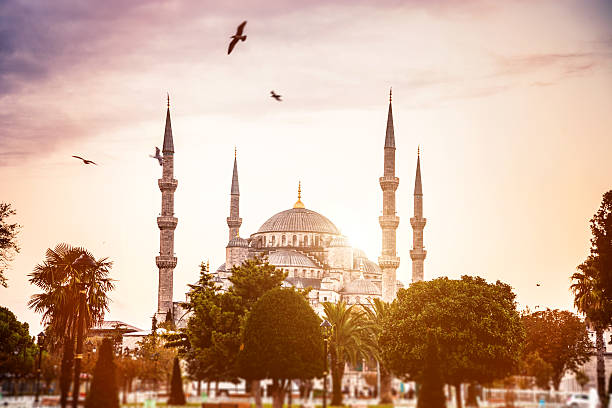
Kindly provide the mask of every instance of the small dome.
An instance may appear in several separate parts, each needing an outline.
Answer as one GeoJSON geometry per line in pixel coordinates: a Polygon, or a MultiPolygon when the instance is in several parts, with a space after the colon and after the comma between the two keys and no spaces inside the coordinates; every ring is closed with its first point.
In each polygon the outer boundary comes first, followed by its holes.
{"type": "Polygon", "coordinates": [[[335,236],[331,241],[329,245],[329,247],[350,247],[350,244],[348,238],[344,236],[335,236]]]}
{"type": "Polygon", "coordinates": [[[339,235],[340,233],[336,226],[328,219],[317,212],[304,208],[294,208],[277,213],[267,220],[259,229],[256,233],[279,232],[307,232],[326,233],[335,235],[339,235]]]}
{"type": "Polygon", "coordinates": [[[343,288],[343,292],[347,294],[368,295],[380,295],[380,291],[376,285],[372,281],[368,280],[361,276],[361,277],[349,283],[343,288]]]}
{"type": "Polygon", "coordinates": [[[305,255],[299,252],[290,250],[282,250],[273,252],[268,255],[268,263],[275,266],[284,267],[299,267],[316,268],[320,268],[314,261],[305,255]]]}
{"type": "Polygon", "coordinates": [[[357,270],[361,270],[361,265],[363,265],[363,273],[368,274],[382,274],[382,270],[378,264],[364,257],[358,257],[354,255],[353,269],[357,270]]]}
{"type": "Polygon", "coordinates": [[[216,273],[222,272],[226,272],[226,264],[224,263],[222,264],[217,268],[216,273]]]}
{"type": "Polygon", "coordinates": [[[248,241],[245,239],[238,236],[235,237],[229,241],[227,247],[243,247],[248,248],[248,241]]]}

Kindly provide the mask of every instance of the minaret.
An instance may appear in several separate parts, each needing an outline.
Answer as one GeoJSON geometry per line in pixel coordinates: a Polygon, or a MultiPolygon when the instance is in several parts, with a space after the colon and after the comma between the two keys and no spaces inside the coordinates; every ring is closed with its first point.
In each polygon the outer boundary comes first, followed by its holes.
{"type": "Polygon", "coordinates": [[[237,153],[235,148],[235,154],[231,187],[230,197],[230,215],[227,219],[227,224],[229,228],[229,235],[228,242],[239,235],[239,229],[243,220],[239,216],[239,200],[240,196],[239,187],[238,177],[237,162],[237,153]]]}
{"type": "Polygon", "coordinates": [[[395,177],[395,143],[392,110],[392,95],[390,89],[388,117],[386,132],[384,151],[384,171],[383,176],[379,180],[381,188],[383,192],[383,215],[379,217],[379,221],[382,231],[382,253],[379,259],[379,264],[382,270],[382,300],[386,302],[392,302],[396,295],[396,271],[399,266],[400,260],[396,253],[396,230],[399,224],[399,218],[396,214],[395,192],[399,183],[399,178],[395,177]]]}
{"type": "Polygon", "coordinates": [[[157,219],[158,226],[160,230],[160,255],[156,257],[156,263],[159,269],[158,303],[157,318],[158,322],[164,322],[167,312],[173,313],[173,272],[178,260],[174,255],[174,231],[178,221],[174,214],[174,193],[177,187],[178,182],[173,177],[173,162],[174,150],[170,114],[170,100],[168,95],[167,110],[163,146],[163,157],[162,178],[158,180],[158,185],[162,193],[161,214],[157,219]]]}
{"type": "Polygon", "coordinates": [[[423,230],[426,223],[426,218],[423,218],[423,200],[420,165],[420,146],[417,152],[417,162],[414,195],[414,216],[410,220],[413,230],[413,248],[410,252],[410,256],[412,260],[412,282],[422,281],[424,278],[424,261],[427,252],[423,248],[423,230]]]}

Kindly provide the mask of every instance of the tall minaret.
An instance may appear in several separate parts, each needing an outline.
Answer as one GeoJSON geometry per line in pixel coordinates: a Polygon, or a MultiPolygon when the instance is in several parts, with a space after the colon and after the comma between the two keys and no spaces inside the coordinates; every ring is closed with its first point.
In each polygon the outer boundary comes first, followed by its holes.
{"type": "Polygon", "coordinates": [[[424,278],[424,261],[427,251],[424,250],[423,243],[423,230],[426,223],[426,218],[423,218],[423,197],[421,180],[420,161],[420,146],[417,153],[417,162],[415,183],[414,196],[414,216],[410,220],[413,230],[413,248],[410,252],[410,256],[412,260],[412,282],[422,281],[424,278]]]}
{"type": "Polygon", "coordinates": [[[173,169],[174,165],[173,160],[174,150],[170,114],[170,100],[168,95],[167,111],[163,145],[163,163],[162,178],[157,181],[162,194],[161,215],[157,219],[158,226],[160,230],[160,255],[156,257],[156,263],[159,269],[159,276],[157,322],[164,322],[167,312],[173,313],[173,272],[178,260],[174,255],[174,231],[178,221],[174,214],[174,193],[177,187],[178,181],[173,178],[173,169]]]}
{"type": "Polygon", "coordinates": [[[384,151],[384,171],[383,176],[379,180],[381,188],[383,192],[383,215],[379,217],[379,221],[382,231],[382,253],[379,259],[379,264],[382,270],[382,300],[386,302],[390,302],[396,297],[396,271],[399,266],[400,260],[396,253],[396,232],[399,222],[399,218],[396,214],[395,193],[399,183],[399,178],[395,177],[395,143],[392,110],[392,95],[390,89],[388,117],[386,132],[384,151]]]}
{"type": "Polygon", "coordinates": [[[239,235],[239,229],[243,220],[239,216],[239,200],[240,196],[239,187],[238,177],[237,162],[237,154],[235,148],[235,155],[230,196],[231,194],[230,203],[230,215],[227,219],[227,224],[229,228],[229,236],[228,241],[232,241],[231,240],[239,235]]]}

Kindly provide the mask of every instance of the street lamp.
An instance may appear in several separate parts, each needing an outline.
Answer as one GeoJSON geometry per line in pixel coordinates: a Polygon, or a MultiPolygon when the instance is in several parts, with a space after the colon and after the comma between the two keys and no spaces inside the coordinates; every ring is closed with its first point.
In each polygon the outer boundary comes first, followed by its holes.
{"type": "Polygon", "coordinates": [[[321,327],[324,339],[324,369],[323,376],[324,374],[323,381],[323,397],[322,408],[326,408],[327,404],[326,403],[327,384],[328,368],[328,344],[329,338],[331,334],[332,325],[325,319],[320,326],[321,327]]]}
{"type": "MultiPolygon", "coordinates": [[[[78,408],[78,403],[80,392],[80,381],[81,361],[83,357],[83,320],[85,312],[86,292],[86,284],[81,275],[81,280],[78,284],[79,288],[79,307],[77,329],[77,339],[75,359],[73,398],[72,408],[78,408]]],[[[81,269],[82,275],[87,269],[96,267],[97,265],[94,259],[86,253],[82,253],[71,265],[77,269],[81,269]]]]}
{"type": "Polygon", "coordinates": [[[44,346],[45,336],[44,332],[40,332],[37,337],[37,343],[39,351],[38,358],[38,365],[36,377],[36,392],[34,401],[36,405],[39,401],[39,394],[40,382],[42,355],[43,348],[44,346]]]}

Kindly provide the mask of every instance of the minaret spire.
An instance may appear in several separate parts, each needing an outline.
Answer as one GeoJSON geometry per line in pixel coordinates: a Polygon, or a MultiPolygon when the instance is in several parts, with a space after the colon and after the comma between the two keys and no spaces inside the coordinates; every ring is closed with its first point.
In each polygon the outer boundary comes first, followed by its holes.
{"type": "Polygon", "coordinates": [[[383,192],[383,215],[379,217],[379,221],[382,231],[382,252],[379,258],[379,264],[382,270],[382,297],[384,302],[390,302],[395,298],[396,292],[396,271],[399,266],[400,260],[396,252],[396,230],[399,224],[399,218],[396,214],[395,192],[399,183],[399,178],[395,177],[395,142],[392,109],[392,92],[390,88],[388,115],[384,148],[384,168],[383,177],[380,178],[380,185],[383,192]]]}
{"type": "Polygon", "coordinates": [[[299,181],[298,184],[298,199],[294,205],[293,208],[305,208],[305,206],[301,200],[301,181],[299,181]]]}
{"type": "Polygon", "coordinates": [[[240,197],[238,176],[237,161],[237,150],[235,146],[235,153],[233,169],[231,188],[230,195],[230,215],[227,219],[227,223],[229,228],[229,237],[228,241],[232,241],[231,240],[239,235],[239,229],[241,225],[242,221],[239,215],[239,201],[240,197]]]}
{"type": "Polygon", "coordinates": [[[161,209],[161,214],[157,219],[157,223],[160,230],[160,252],[156,259],[156,264],[159,269],[158,304],[157,313],[157,322],[164,322],[168,313],[173,316],[173,272],[178,260],[174,255],[174,233],[178,220],[174,215],[174,193],[179,182],[174,178],[173,169],[174,151],[169,104],[169,96],[168,94],[166,121],[164,134],[162,168],[162,178],[158,180],[158,185],[162,194],[161,209]]]}
{"type": "Polygon", "coordinates": [[[414,195],[414,216],[410,220],[413,231],[413,249],[409,252],[412,260],[412,282],[422,281],[424,278],[424,262],[427,252],[424,248],[423,243],[423,230],[426,223],[426,218],[423,218],[423,199],[420,164],[420,145],[417,152],[417,160],[414,195]]]}

